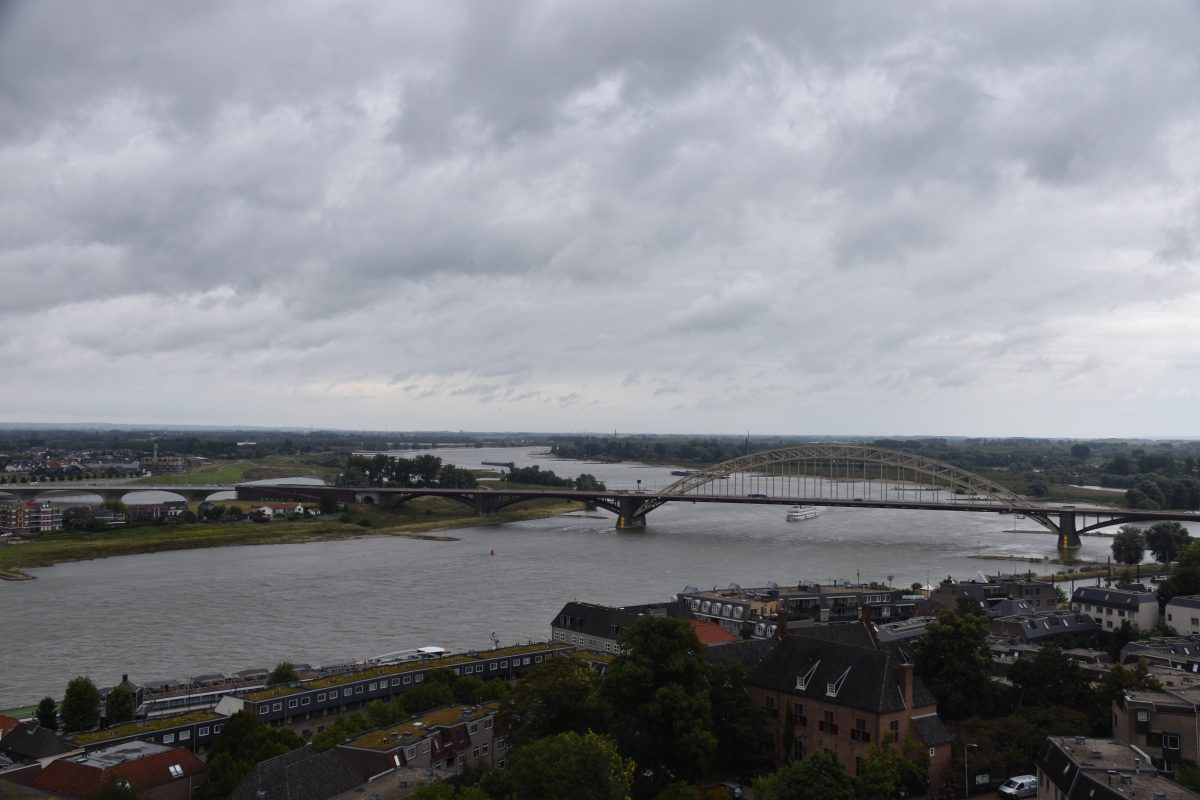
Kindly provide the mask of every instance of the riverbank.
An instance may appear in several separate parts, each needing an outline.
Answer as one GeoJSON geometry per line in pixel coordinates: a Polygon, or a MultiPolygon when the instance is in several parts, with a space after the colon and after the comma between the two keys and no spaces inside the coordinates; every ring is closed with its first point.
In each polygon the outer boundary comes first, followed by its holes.
{"type": "Polygon", "coordinates": [[[436,535],[439,531],[504,524],[510,522],[555,516],[582,508],[582,504],[566,501],[544,501],[482,518],[442,500],[416,500],[398,510],[366,505],[348,507],[348,521],[315,519],[261,523],[169,524],[127,528],[97,533],[67,532],[47,534],[0,546],[0,580],[17,581],[34,579],[26,570],[62,563],[165,551],[249,545],[288,544],[388,536],[438,541],[456,541],[455,537],[436,535]]]}

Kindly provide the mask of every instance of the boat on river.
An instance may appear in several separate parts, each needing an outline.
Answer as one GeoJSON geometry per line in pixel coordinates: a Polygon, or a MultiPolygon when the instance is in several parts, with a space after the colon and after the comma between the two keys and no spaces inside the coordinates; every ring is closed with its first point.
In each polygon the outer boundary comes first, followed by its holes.
{"type": "Polygon", "coordinates": [[[796,522],[803,521],[815,518],[821,514],[821,508],[816,506],[794,506],[787,512],[787,522],[796,522]]]}

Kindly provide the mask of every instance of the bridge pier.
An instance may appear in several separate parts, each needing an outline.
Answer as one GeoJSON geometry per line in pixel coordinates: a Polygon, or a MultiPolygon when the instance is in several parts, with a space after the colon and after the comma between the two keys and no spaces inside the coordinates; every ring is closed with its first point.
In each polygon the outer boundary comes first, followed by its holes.
{"type": "Polygon", "coordinates": [[[1077,530],[1074,508],[1059,511],[1058,534],[1058,547],[1063,550],[1074,550],[1082,547],[1082,542],[1077,530]]]}
{"type": "Polygon", "coordinates": [[[619,498],[618,504],[620,512],[617,518],[616,527],[620,529],[635,529],[644,528],[646,524],[646,515],[641,512],[646,503],[645,498],[636,496],[624,495],[619,498]]]}

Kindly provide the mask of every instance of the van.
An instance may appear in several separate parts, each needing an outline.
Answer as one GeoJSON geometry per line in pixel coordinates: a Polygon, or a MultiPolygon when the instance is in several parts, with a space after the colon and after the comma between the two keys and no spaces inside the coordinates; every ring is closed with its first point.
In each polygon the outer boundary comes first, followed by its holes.
{"type": "Polygon", "coordinates": [[[731,781],[722,781],[716,785],[727,790],[728,790],[731,800],[742,800],[743,796],[743,791],[741,786],[737,782],[731,781]]]}
{"type": "Polygon", "coordinates": [[[1037,778],[1032,775],[1022,775],[1009,778],[1006,782],[999,787],[998,792],[1001,797],[1012,798],[1024,798],[1037,796],[1037,778]]]}

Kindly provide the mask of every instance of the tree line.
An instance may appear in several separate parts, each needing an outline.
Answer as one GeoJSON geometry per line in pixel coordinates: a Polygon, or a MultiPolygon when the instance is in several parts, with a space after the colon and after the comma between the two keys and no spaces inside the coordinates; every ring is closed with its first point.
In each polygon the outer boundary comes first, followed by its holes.
{"type": "Polygon", "coordinates": [[[469,470],[442,462],[442,458],[429,454],[420,454],[411,459],[378,453],[373,455],[351,455],[346,460],[344,469],[337,482],[344,486],[370,486],[462,488],[475,488],[477,484],[476,476],[469,470]]]}

